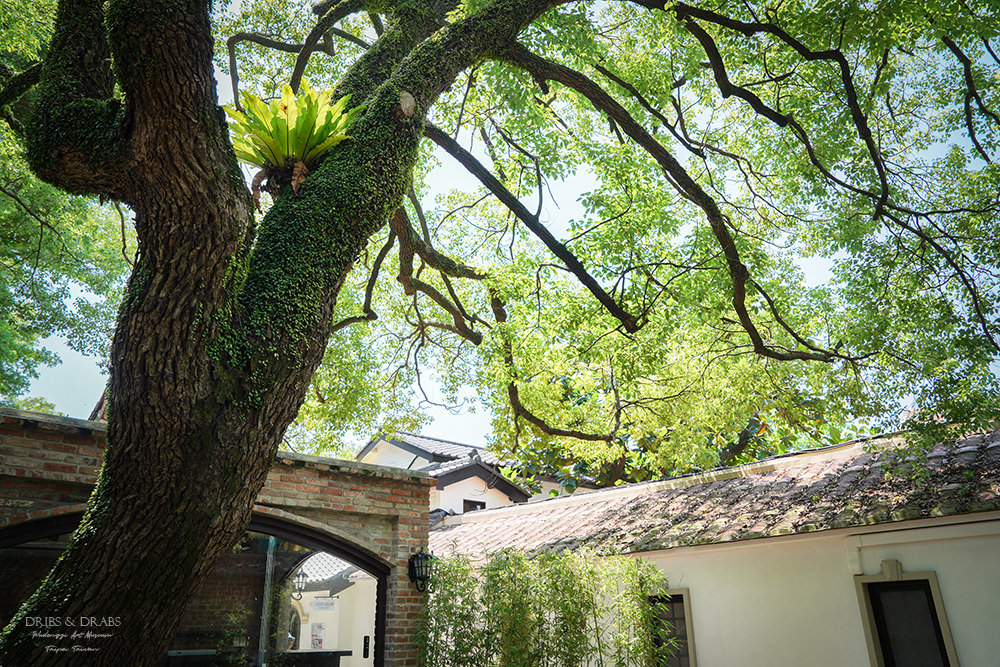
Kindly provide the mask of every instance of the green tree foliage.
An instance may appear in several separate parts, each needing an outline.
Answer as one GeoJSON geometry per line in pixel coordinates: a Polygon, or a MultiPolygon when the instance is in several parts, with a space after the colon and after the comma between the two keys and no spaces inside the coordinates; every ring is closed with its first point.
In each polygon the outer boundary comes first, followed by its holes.
{"type": "Polygon", "coordinates": [[[667,585],[656,568],[642,560],[622,557],[599,557],[584,549],[578,552],[545,553],[530,559],[520,552],[502,551],[475,565],[463,554],[436,560],[420,630],[421,664],[425,667],[605,667],[654,667],[670,654],[669,630],[656,620],[658,605],[650,603],[651,598],[660,595],[667,585]]]}
{"type": "MultiPolygon", "coordinates": [[[[43,401],[21,397],[40,366],[58,363],[58,356],[43,347],[41,341],[56,333],[68,338],[70,348],[105,359],[120,295],[128,267],[123,251],[122,234],[126,226],[112,206],[68,194],[35,178],[22,156],[21,129],[24,112],[30,99],[6,106],[0,103],[3,119],[0,123],[0,404],[31,409],[52,407],[43,401]]],[[[32,67],[43,54],[51,29],[55,2],[5,3],[0,42],[0,80],[5,81],[32,67]]]]}
{"type": "MultiPolygon", "coordinates": [[[[281,438],[309,393],[347,424],[352,409],[388,409],[404,420],[419,397],[404,380],[418,369],[441,377],[447,395],[473,385],[497,416],[496,447],[519,454],[537,450],[569,472],[586,466],[605,483],[755,456],[868,419],[890,423],[900,403],[917,405],[919,423],[982,425],[997,415],[998,184],[998,28],[993,0],[890,0],[668,3],[507,0],[321,0],[315,5],[277,0],[216,6],[213,35],[208,3],[123,0],[63,0],[41,68],[26,59],[2,71],[0,106],[24,106],[26,157],[37,176],[64,189],[128,203],[134,213],[138,252],[112,345],[108,445],[97,489],[70,547],[19,615],[115,615],[126,607],[144,621],[122,629],[92,665],[155,664],[189,597],[244,530],[281,438]],[[342,142],[295,188],[279,183],[269,209],[259,218],[237,164],[212,77],[212,43],[218,64],[259,97],[275,97],[285,83],[296,92],[303,77],[365,109],[342,142]],[[329,338],[356,347],[328,355],[330,379],[366,371],[359,386],[309,386],[329,338]],[[578,184],[581,212],[559,213],[551,193],[559,182],[578,184]],[[459,178],[433,170],[435,162],[462,165],[481,185],[454,191],[459,178]],[[811,261],[830,274],[826,282],[805,271],[811,261]]],[[[0,660],[12,664],[51,664],[16,618],[0,638],[0,660]]],[[[24,20],[5,17],[14,35],[35,34],[24,20]]]]}
{"type": "MultiPolygon", "coordinates": [[[[386,373],[407,364],[439,379],[451,397],[471,383],[495,417],[495,448],[525,460],[529,470],[560,475],[571,486],[583,475],[607,484],[739,461],[897,427],[904,408],[926,429],[947,421],[962,429],[984,427],[997,413],[997,272],[998,140],[996,24],[988,3],[921,2],[783,3],[777,8],[718,3],[709,7],[648,3],[566,3],[536,21],[502,57],[481,62],[463,73],[430,111],[429,120],[442,130],[417,166],[405,221],[375,237],[351,284],[371,297],[363,310],[356,299],[337,308],[346,317],[366,313],[366,343],[335,354],[315,380],[317,397],[353,396],[328,383],[371,364],[375,349],[386,373]],[[455,158],[479,163],[487,177],[459,190],[455,158]],[[531,220],[556,236],[547,244],[531,228],[531,220]],[[406,299],[393,292],[392,276],[403,284],[406,299]]],[[[295,68],[288,44],[306,39],[304,28],[279,27],[303,6],[268,0],[217,14],[217,28],[239,37],[236,62],[219,52],[219,65],[236,63],[246,84],[277,97],[281,78],[266,74],[295,68]],[[286,48],[263,43],[282,33],[286,48]]],[[[377,39],[383,23],[356,14],[315,44],[308,76],[334,76],[377,39]]],[[[304,406],[299,424],[315,424],[331,406],[315,397],[304,406]]],[[[408,387],[394,383],[395,416],[416,411],[398,396],[408,387]]],[[[377,394],[379,373],[352,385],[377,394]]],[[[473,13],[480,4],[468,2],[450,20],[473,13]]]]}

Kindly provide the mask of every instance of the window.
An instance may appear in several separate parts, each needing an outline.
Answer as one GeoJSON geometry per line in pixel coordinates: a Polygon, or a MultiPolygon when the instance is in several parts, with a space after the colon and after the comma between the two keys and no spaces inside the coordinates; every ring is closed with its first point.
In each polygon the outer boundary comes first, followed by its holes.
{"type": "Polygon", "coordinates": [[[669,641],[672,645],[672,656],[664,662],[659,663],[658,667],[696,667],[693,636],[690,621],[691,617],[690,610],[688,589],[668,589],[665,597],[657,597],[652,600],[657,606],[657,617],[662,625],[661,640],[669,641]]]}
{"type": "Polygon", "coordinates": [[[958,663],[935,572],[904,573],[897,560],[882,561],[882,572],[878,575],[855,577],[864,618],[867,643],[872,664],[878,667],[957,667],[958,663]]]}
{"type": "Polygon", "coordinates": [[[479,501],[464,499],[463,502],[463,513],[468,512],[485,509],[486,505],[485,501],[479,501]]]}

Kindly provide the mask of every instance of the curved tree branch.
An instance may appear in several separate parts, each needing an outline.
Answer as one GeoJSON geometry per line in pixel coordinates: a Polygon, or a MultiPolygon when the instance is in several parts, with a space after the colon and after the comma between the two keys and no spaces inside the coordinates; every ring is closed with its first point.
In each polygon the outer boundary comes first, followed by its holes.
{"type": "Polygon", "coordinates": [[[984,102],[976,85],[973,73],[971,60],[954,41],[944,34],[940,39],[962,64],[966,91],[964,97],[965,119],[970,138],[981,157],[988,163],[993,162],[978,140],[972,109],[971,100],[975,100],[980,112],[995,123],[1000,125],[1000,118],[984,102]]]}
{"type": "MultiPolygon", "coordinates": [[[[229,64],[230,76],[235,109],[245,113],[240,101],[239,88],[239,75],[235,49],[237,45],[245,41],[251,42],[271,49],[291,53],[300,53],[304,45],[285,42],[254,32],[239,32],[230,36],[226,41],[229,64]]],[[[326,50],[326,45],[313,47],[319,50],[326,50]]]]}
{"type": "Polygon", "coordinates": [[[296,60],[290,79],[289,84],[293,92],[298,92],[304,72],[310,56],[315,50],[319,50],[316,46],[323,37],[337,22],[349,15],[362,10],[364,6],[364,0],[341,0],[324,12],[306,38],[296,60]]]}
{"type": "MultiPolygon", "coordinates": [[[[594,64],[594,69],[627,91],[652,115],[659,120],[664,127],[691,153],[700,157],[704,157],[704,152],[697,146],[687,140],[685,136],[678,132],[674,125],[648,101],[636,87],[602,66],[594,64]]],[[[686,80],[682,78],[672,84],[671,89],[676,89],[684,84],[686,80]]]]}
{"type": "MultiPolygon", "coordinates": [[[[482,335],[468,327],[466,314],[463,308],[455,302],[450,301],[436,288],[413,275],[413,260],[415,251],[413,242],[416,238],[404,208],[400,206],[390,220],[391,227],[399,239],[400,244],[398,280],[407,295],[415,295],[416,291],[424,294],[453,317],[454,327],[437,323],[425,323],[453,332],[478,346],[482,341],[482,335]]],[[[440,255],[435,255],[435,259],[444,257],[440,255]]]]}
{"type": "Polygon", "coordinates": [[[364,302],[362,308],[362,314],[346,317],[331,326],[331,334],[335,333],[340,330],[354,324],[366,321],[373,321],[378,319],[378,315],[372,308],[373,292],[382,264],[395,242],[395,232],[390,230],[386,243],[382,247],[376,257],[369,275],[369,279],[366,285],[364,302]]]}
{"type": "Polygon", "coordinates": [[[603,306],[621,322],[626,331],[631,332],[637,331],[639,326],[635,318],[626,312],[621,307],[587,271],[580,261],[541,224],[537,217],[530,213],[516,197],[511,193],[473,156],[446,133],[429,122],[425,127],[424,134],[450,154],[470,172],[474,175],[505,205],[561,260],[583,285],[587,287],[603,306]]]}
{"type": "MultiPolygon", "coordinates": [[[[754,111],[782,127],[789,123],[790,117],[767,107],[757,96],[744,88],[731,84],[725,71],[725,66],[712,37],[692,20],[696,18],[750,36],[763,32],[774,36],[797,52],[806,61],[826,60],[835,63],[839,70],[853,122],[868,151],[879,178],[881,191],[876,200],[874,217],[881,217],[889,197],[888,177],[881,153],[874,139],[866,117],[860,105],[849,63],[841,51],[834,49],[813,51],[774,23],[744,22],[680,2],[672,7],[673,12],[683,21],[686,28],[698,39],[710,60],[722,96],[736,95],[750,104],[754,111]]],[[[639,2],[645,6],[651,5],[639,2]]]]}
{"type": "MultiPolygon", "coordinates": [[[[536,427],[539,431],[554,437],[564,437],[593,442],[611,442],[615,437],[611,434],[596,434],[561,428],[552,426],[529,410],[521,401],[516,377],[509,381],[507,387],[508,399],[513,412],[516,426],[518,418],[523,419],[536,427]]],[[[497,323],[501,325],[507,321],[507,315],[505,306],[498,294],[491,290],[491,308],[497,323]]],[[[503,340],[504,362],[513,375],[515,369],[512,344],[507,334],[502,332],[503,340]]]]}
{"type": "Polygon", "coordinates": [[[606,113],[620,125],[627,135],[655,159],[667,177],[681,195],[702,209],[725,256],[733,288],[733,306],[743,327],[749,336],[756,354],[780,360],[800,359],[829,362],[840,356],[832,351],[784,350],[765,343],[746,307],[746,291],[749,272],[741,260],[735,241],[729,231],[726,219],[715,202],[688,173],[684,167],[615,100],[597,84],[579,72],[537,56],[515,42],[505,53],[507,59],[537,76],[561,83],[585,96],[598,109],[606,113]]]}

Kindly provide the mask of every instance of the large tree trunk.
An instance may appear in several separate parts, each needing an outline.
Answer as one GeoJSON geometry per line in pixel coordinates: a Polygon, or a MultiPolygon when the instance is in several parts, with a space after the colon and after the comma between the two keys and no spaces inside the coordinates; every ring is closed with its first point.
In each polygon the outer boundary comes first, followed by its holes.
{"type": "Polygon", "coordinates": [[[347,75],[338,92],[368,103],[366,113],[351,130],[352,139],[338,147],[303,184],[300,194],[283,192],[256,232],[249,195],[231,149],[226,125],[216,99],[207,2],[112,0],[102,16],[102,0],[62,0],[39,94],[43,102],[32,122],[29,158],[39,175],[67,189],[126,200],[135,212],[140,254],[124,300],[113,345],[107,447],[103,468],[86,514],[63,558],[0,636],[0,665],[153,665],[163,653],[185,606],[220,556],[243,532],[284,430],[294,417],[325,347],[338,290],[353,261],[401,200],[409,181],[427,107],[464,67],[501,46],[545,8],[537,2],[497,2],[479,31],[475,22],[461,21],[442,38],[422,43],[454,1],[401,3],[383,38],[347,75]],[[27,617],[120,618],[112,636],[94,653],[49,653],[33,639],[27,617]],[[125,94],[125,106],[110,98],[115,82],[125,94]],[[414,98],[416,109],[399,101],[414,98]]]}
{"type": "Polygon", "coordinates": [[[252,203],[229,146],[226,126],[216,102],[206,5],[166,9],[121,3],[110,7],[109,23],[121,44],[111,44],[128,104],[124,112],[97,97],[111,86],[101,66],[106,57],[100,2],[61,3],[54,57],[43,77],[49,93],[63,95],[64,107],[37,118],[32,158],[37,170],[70,189],[100,192],[126,200],[134,209],[140,252],[121,313],[113,347],[108,442],[104,465],[88,511],[67,552],[7,629],[0,652],[0,663],[12,665],[152,665],[161,655],[186,604],[218,558],[242,534],[285,427],[294,417],[323,350],[338,286],[375,226],[342,224],[326,244],[310,244],[294,232],[301,214],[264,230],[286,266],[268,267],[269,255],[255,257],[257,277],[249,284],[253,227],[252,203]],[[53,652],[32,638],[26,617],[117,618],[112,640],[87,643],[99,652],[53,652]],[[103,154],[90,154],[77,136],[64,140],[56,124],[78,122],[77,131],[104,132],[103,154]],[[81,59],[93,67],[80,72],[81,59]]]}

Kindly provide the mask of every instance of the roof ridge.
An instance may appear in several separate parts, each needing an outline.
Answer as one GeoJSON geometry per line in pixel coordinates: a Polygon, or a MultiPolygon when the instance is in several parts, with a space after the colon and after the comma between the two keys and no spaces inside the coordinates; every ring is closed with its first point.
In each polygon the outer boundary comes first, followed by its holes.
{"type": "Polygon", "coordinates": [[[652,480],[590,490],[578,491],[570,495],[536,499],[520,504],[480,510],[469,516],[457,515],[446,520],[445,525],[456,525],[469,520],[484,520],[497,513],[510,512],[525,512],[530,507],[570,506],[583,503],[632,497],[673,489],[743,477],[785,469],[802,462],[803,458],[809,455],[830,454],[840,450],[844,451],[857,450],[857,454],[864,453],[860,446],[863,438],[843,443],[790,453],[735,466],[721,467],[706,472],[692,473],[665,479],[652,480]]]}
{"type": "Polygon", "coordinates": [[[399,430],[396,430],[391,432],[386,432],[385,435],[390,437],[394,435],[405,435],[432,440],[449,444],[481,450],[488,451],[487,448],[479,445],[464,443],[426,435],[399,430]]]}

